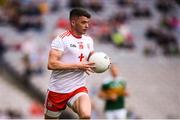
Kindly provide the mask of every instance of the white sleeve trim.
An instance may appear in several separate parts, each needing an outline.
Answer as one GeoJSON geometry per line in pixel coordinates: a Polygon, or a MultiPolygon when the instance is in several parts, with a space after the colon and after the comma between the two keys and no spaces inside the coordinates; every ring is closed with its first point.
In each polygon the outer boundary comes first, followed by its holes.
{"type": "Polygon", "coordinates": [[[64,50],[59,48],[57,48],[52,46],[51,48],[57,50],[64,52],[64,50]]]}
{"type": "Polygon", "coordinates": [[[57,37],[52,41],[51,46],[51,48],[56,49],[62,51],[64,51],[64,45],[63,40],[58,37],[57,37]]]}

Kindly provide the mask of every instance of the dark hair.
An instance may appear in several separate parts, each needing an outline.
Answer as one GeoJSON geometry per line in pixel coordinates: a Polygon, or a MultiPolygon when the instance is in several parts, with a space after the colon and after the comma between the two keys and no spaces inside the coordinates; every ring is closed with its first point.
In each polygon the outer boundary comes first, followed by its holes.
{"type": "Polygon", "coordinates": [[[89,14],[85,9],[79,8],[75,8],[71,10],[70,13],[69,19],[71,20],[73,17],[77,17],[84,16],[88,18],[91,18],[90,12],[89,14]]]}

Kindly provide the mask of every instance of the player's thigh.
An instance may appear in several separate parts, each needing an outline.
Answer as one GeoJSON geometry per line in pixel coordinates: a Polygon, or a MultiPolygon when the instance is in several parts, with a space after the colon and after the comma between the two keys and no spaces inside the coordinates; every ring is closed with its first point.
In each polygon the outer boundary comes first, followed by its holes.
{"type": "Polygon", "coordinates": [[[74,111],[78,113],[78,114],[84,116],[82,115],[89,116],[90,116],[91,112],[91,102],[89,97],[88,94],[83,94],[80,96],[74,101],[73,106],[74,111]]]}

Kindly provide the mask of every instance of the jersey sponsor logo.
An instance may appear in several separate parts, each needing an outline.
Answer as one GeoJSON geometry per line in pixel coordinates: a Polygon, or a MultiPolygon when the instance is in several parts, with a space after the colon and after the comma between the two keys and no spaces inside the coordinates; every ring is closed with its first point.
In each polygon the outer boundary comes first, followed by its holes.
{"type": "Polygon", "coordinates": [[[70,47],[74,47],[75,49],[76,45],[74,44],[70,44],[70,47]]]}

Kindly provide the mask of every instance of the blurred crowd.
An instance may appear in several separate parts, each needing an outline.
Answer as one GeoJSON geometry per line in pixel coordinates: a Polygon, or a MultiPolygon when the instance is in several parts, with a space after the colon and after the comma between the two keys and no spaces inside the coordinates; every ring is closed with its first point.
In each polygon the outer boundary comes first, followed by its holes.
{"type": "MultiPolygon", "coordinates": [[[[101,41],[108,41],[114,44],[119,47],[127,48],[131,49],[135,48],[134,39],[134,35],[133,35],[129,24],[132,20],[139,19],[139,20],[144,19],[153,19],[153,13],[150,7],[144,3],[139,2],[134,0],[118,0],[114,1],[120,9],[112,12],[114,13],[105,18],[102,16],[105,11],[106,13],[105,3],[101,0],[93,0],[89,1],[81,0],[68,0],[66,7],[68,8],[79,7],[86,8],[99,15],[104,19],[101,19],[101,17],[94,17],[91,22],[91,28],[89,32],[97,39],[101,41]]],[[[18,30],[23,32],[31,28],[35,29],[37,31],[42,31],[45,26],[45,22],[43,16],[62,10],[61,1],[57,0],[50,1],[46,0],[36,0],[38,1],[32,0],[29,1],[25,0],[2,0],[5,2],[1,2],[0,25],[12,25],[18,30]]],[[[178,14],[175,14],[177,11],[179,3],[178,0],[157,0],[153,7],[160,13],[161,19],[157,21],[157,25],[149,25],[145,35],[150,42],[154,41],[154,44],[162,49],[162,54],[179,54],[179,49],[177,37],[175,32],[179,33],[180,26],[178,14]]],[[[56,24],[56,29],[68,29],[68,20],[60,15],[60,17],[56,24]]],[[[153,49],[152,44],[147,43],[144,50],[144,54],[154,53],[153,49]]]]}
{"type": "Polygon", "coordinates": [[[20,111],[20,110],[16,108],[15,110],[15,108],[1,109],[0,110],[0,119],[27,119],[27,115],[29,118],[37,118],[35,119],[40,118],[42,118],[43,113],[43,109],[44,109],[42,104],[41,104],[36,100],[32,101],[32,102],[27,110],[27,114],[26,115],[20,111]]]}
{"type": "Polygon", "coordinates": [[[180,3],[177,1],[179,0],[175,1],[158,0],[155,6],[155,7],[158,11],[160,14],[160,19],[157,24],[158,25],[152,25],[147,28],[145,35],[147,39],[149,42],[147,46],[145,47],[144,52],[146,54],[151,54],[151,55],[156,53],[158,48],[160,48],[162,52],[162,54],[167,55],[179,55],[180,52],[179,47],[179,37],[177,37],[179,33],[180,29],[180,21],[179,14],[176,14],[179,6],[176,5],[180,3]]]}
{"type": "MultiPolygon", "coordinates": [[[[180,37],[178,35],[180,32],[180,14],[178,13],[180,4],[179,0],[154,0],[154,4],[151,6],[147,5],[145,1],[137,0],[114,0],[110,1],[96,0],[67,0],[65,6],[63,6],[63,2],[60,0],[0,0],[0,27],[9,27],[18,33],[20,33],[25,36],[21,42],[16,42],[13,44],[7,44],[5,36],[0,32],[0,66],[2,66],[4,62],[4,55],[8,51],[16,51],[21,53],[21,61],[24,69],[23,70],[22,77],[26,79],[26,84],[30,84],[31,77],[35,74],[38,75],[42,75],[45,70],[44,64],[44,57],[47,54],[43,51],[48,46],[41,46],[37,44],[37,39],[32,35],[28,35],[25,33],[32,30],[34,31],[43,33],[47,28],[45,17],[59,12],[63,12],[65,8],[68,11],[70,8],[79,7],[85,8],[91,11],[94,16],[91,22],[89,33],[96,40],[101,43],[112,44],[116,47],[123,49],[133,50],[136,49],[137,42],[135,40],[136,36],[132,33],[131,23],[133,20],[152,19],[156,16],[153,14],[158,14],[160,17],[160,19],[156,19],[155,23],[147,26],[143,34],[145,43],[143,46],[143,51],[140,52],[146,56],[154,56],[160,54],[167,56],[180,56],[179,41],[180,37]],[[114,4],[118,7],[113,10],[108,9],[110,4],[114,4]],[[107,12],[110,12],[110,14],[106,15],[107,12]]],[[[54,24],[53,28],[49,36],[45,42],[49,43],[58,33],[68,29],[69,25],[67,17],[60,15],[58,20],[54,24]]],[[[15,111],[7,110],[4,115],[9,117],[7,118],[21,118],[21,115],[15,111]]],[[[0,113],[0,119],[3,116],[1,111],[0,113]]],[[[138,27],[133,29],[139,29],[138,27]]]]}
{"type": "Polygon", "coordinates": [[[22,31],[26,30],[30,28],[34,28],[36,30],[41,30],[43,26],[42,15],[43,11],[42,7],[41,7],[43,3],[41,2],[37,4],[33,3],[34,2],[28,3],[27,3],[24,1],[17,1],[13,0],[11,1],[7,1],[3,4],[5,4],[2,9],[1,12],[1,16],[0,20],[1,24],[9,24],[13,26],[20,31],[22,31]]]}

